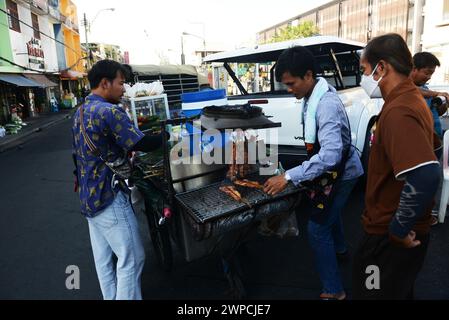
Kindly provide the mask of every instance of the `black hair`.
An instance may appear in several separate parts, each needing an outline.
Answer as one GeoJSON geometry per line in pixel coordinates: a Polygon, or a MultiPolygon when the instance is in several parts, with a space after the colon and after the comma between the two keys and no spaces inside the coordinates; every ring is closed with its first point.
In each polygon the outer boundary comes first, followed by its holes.
{"type": "Polygon", "coordinates": [[[126,79],[128,75],[128,70],[121,64],[115,61],[111,60],[101,60],[94,65],[88,74],[88,78],[90,85],[91,89],[95,89],[99,86],[101,81],[105,78],[111,83],[117,76],[120,72],[126,79]]]}
{"type": "Polygon", "coordinates": [[[303,79],[308,71],[311,71],[313,75],[313,78],[316,78],[317,69],[316,62],[315,58],[310,50],[302,46],[297,46],[288,49],[283,52],[280,56],[277,62],[276,67],[275,74],[277,82],[281,82],[284,74],[288,72],[295,77],[299,77],[303,79]]]}
{"type": "Polygon", "coordinates": [[[126,82],[129,83],[133,83],[135,81],[134,76],[134,74],[132,68],[129,64],[122,64],[122,66],[126,69],[127,73],[126,75],[125,73],[126,82]]]}
{"type": "Polygon", "coordinates": [[[441,66],[440,62],[436,56],[431,53],[427,52],[421,52],[416,54],[413,58],[413,62],[416,69],[431,68],[436,67],[440,67],[441,66]]]}
{"type": "Polygon", "coordinates": [[[409,76],[413,68],[413,62],[411,53],[404,39],[399,34],[391,33],[374,38],[370,41],[365,48],[363,56],[369,63],[373,69],[374,69],[381,59],[389,63],[399,73],[406,76],[409,76]]]}

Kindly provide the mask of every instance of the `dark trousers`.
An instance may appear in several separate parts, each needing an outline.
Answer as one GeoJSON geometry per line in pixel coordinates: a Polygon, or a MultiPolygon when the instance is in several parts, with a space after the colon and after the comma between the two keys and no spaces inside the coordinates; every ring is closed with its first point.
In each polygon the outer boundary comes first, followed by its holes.
{"type": "Polygon", "coordinates": [[[429,235],[417,235],[417,239],[421,241],[421,245],[412,249],[408,249],[402,248],[390,242],[388,235],[380,236],[365,234],[359,248],[354,256],[353,275],[353,300],[413,300],[414,296],[414,283],[423,265],[427,251],[429,242],[429,235]]]}

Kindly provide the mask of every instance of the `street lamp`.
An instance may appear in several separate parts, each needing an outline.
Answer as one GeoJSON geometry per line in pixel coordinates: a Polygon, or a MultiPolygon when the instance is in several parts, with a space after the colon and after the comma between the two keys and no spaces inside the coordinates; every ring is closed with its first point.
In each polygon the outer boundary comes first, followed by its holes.
{"type": "MultiPolygon", "coordinates": [[[[202,37],[204,49],[205,55],[206,55],[206,24],[203,22],[194,22],[190,21],[189,23],[193,25],[201,25],[202,27],[202,37]]],[[[194,34],[193,36],[195,36],[194,34]]]]}
{"type": "Polygon", "coordinates": [[[184,40],[183,35],[184,37],[184,33],[182,33],[181,38],[181,65],[185,65],[185,60],[184,45],[184,40]]]}
{"type": "MultiPolygon", "coordinates": [[[[182,36],[186,35],[195,37],[200,39],[203,40],[204,53],[204,57],[202,56],[203,60],[206,56],[206,41],[204,37],[201,37],[197,35],[185,32],[184,33],[183,31],[182,36]]],[[[183,40],[182,42],[182,49],[183,47],[183,40]]],[[[182,50],[183,52],[183,49],[182,50]]],[[[185,57],[184,58],[185,60],[185,57]]]]}
{"type": "Polygon", "coordinates": [[[115,8],[105,8],[100,10],[96,13],[96,14],[94,18],[90,23],[89,20],[88,22],[86,13],[84,13],[83,23],[85,28],[85,39],[87,54],[88,56],[87,60],[87,64],[89,69],[91,68],[91,52],[89,43],[88,38],[88,33],[90,33],[92,24],[93,24],[98,17],[101,12],[107,11],[111,11],[111,12],[115,11],[115,8]]]}

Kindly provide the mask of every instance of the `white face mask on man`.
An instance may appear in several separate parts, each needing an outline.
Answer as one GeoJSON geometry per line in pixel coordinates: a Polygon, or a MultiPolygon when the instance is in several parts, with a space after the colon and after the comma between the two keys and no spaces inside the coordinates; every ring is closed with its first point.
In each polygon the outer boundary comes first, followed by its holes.
{"type": "Polygon", "coordinates": [[[366,75],[362,75],[362,79],[360,84],[362,88],[363,88],[370,98],[382,98],[382,94],[380,89],[379,84],[383,77],[381,77],[378,81],[374,80],[374,74],[377,70],[379,64],[377,64],[373,71],[371,75],[367,76],[366,75]]]}

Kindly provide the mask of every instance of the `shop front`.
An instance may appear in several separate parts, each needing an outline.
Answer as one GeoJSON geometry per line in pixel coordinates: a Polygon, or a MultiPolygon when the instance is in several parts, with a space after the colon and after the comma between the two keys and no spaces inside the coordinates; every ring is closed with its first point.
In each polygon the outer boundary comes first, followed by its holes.
{"type": "Polygon", "coordinates": [[[85,82],[85,78],[84,74],[77,71],[71,70],[61,71],[60,77],[62,90],[61,94],[62,104],[64,108],[74,108],[78,103],[82,101],[83,97],[83,92],[86,84],[85,82]]]}
{"type": "Polygon", "coordinates": [[[35,95],[35,90],[44,89],[42,85],[19,74],[8,74],[0,74],[0,94],[1,98],[0,119],[4,123],[10,120],[13,114],[17,115],[22,120],[31,117],[35,117],[37,113],[35,95]]]}
{"type": "Polygon", "coordinates": [[[41,85],[41,87],[34,89],[36,108],[37,113],[47,112],[51,112],[50,104],[50,100],[56,96],[57,92],[59,92],[58,88],[58,84],[50,80],[46,75],[40,74],[24,74],[25,77],[41,85]]]}

